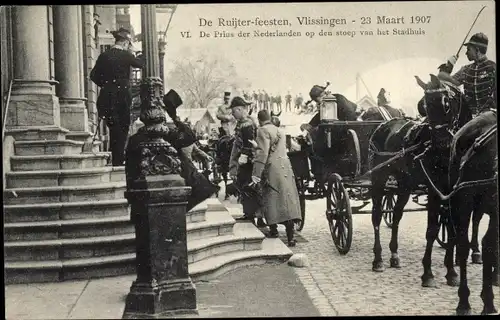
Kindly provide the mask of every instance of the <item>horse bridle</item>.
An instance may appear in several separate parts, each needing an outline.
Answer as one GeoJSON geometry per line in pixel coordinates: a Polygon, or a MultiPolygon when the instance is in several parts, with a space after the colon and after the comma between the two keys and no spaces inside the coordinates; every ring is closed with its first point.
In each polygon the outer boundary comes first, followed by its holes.
{"type": "Polygon", "coordinates": [[[430,123],[428,125],[430,129],[433,133],[431,140],[438,144],[433,146],[438,147],[438,148],[443,147],[443,143],[447,145],[447,142],[452,138],[454,134],[452,130],[455,124],[453,123],[454,115],[450,114],[452,110],[450,102],[449,91],[447,88],[440,88],[436,89],[431,89],[425,90],[424,105],[426,109],[427,116],[429,116],[429,112],[427,109],[427,96],[430,94],[441,94],[441,106],[443,109],[446,121],[442,124],[434,125],[430,123]],[[444,134],[439,134],[440,132],[444,132],[444,134]]]}

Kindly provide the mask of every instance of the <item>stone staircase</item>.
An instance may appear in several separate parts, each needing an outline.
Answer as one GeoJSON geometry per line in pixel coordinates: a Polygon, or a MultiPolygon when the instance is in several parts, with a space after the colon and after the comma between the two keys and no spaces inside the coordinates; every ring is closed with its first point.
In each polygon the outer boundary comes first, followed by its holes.
{"type": "MultiPolygon", "coordinates": [[[[126,188],[124,167],[105,167],[109,153],[81,154],[82,141],[66,139],[67,130],[42,128],[29,131],[10,132],[15,137],[14,152],[10,159],[10,172],[6,172],[4,194],[4,253],[6,284],[61,281],[130,274],[135,272],[135,240],[134,227],[130,221],[130,212],[124,193],[126,188]]],[[[229,212],[218,199],[209,199],[186,214],[187,227],[189,270],[194,280],[207,280],[240,266],[288,259],[293,253],[278,239],[265,239],[263,234],[251,224],[236,222],[229,212]]]]}

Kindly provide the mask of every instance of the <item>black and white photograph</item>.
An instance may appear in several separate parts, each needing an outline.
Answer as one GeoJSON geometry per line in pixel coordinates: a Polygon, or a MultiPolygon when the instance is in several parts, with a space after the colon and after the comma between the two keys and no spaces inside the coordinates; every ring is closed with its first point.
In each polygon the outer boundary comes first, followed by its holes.
{"type": "Polygon", "coordinates": [[[5,318],[9,320],[54,319],[141,319],[204,318],[498,315],[500,307],[498,165],[495,1],[461,1],[285,2],[243,3],[0,5],[0,43],[3,158],[3,201],[5,318]]]}

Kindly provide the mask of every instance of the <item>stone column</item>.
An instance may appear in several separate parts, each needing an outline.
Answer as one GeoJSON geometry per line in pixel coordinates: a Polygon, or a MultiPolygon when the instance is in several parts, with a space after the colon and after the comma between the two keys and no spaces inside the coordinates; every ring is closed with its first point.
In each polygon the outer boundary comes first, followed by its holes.
{"type": "Polygon", "coordinates": [[[56,88],[56,91],[60,101],[61,126],[71,131],[80,132],[88,131],[88,114],[86,108],[84,95],[82,97],[82,88],[84,79],[81,65],[83,62],[81,55],[81,47],[82,35],[80,23],[79,6],[73,5],[56,5],[54,8],[54,42],[55,64],[55,75],[56,79],[59,83],[56,88]]]}
{"type": "Polygon", "coordinates": [[[160,39],[158,44],[159,46],[159,59],[160,77],[165,85],[164,63],[164,60],[166,52],[166,42],[162,39],[160,39]]]}
{"type": "Polygon", "coordinates": [[[143,53],[146,58],[141,87],[141,109],[140,120],[145,124],[129,140],[126,152],[127,199],[131,205],[131,218],[135,225],[136,237],[136,265],[137,279],[133,283],[127,298],[123,318],[153,318],[184,313],[197,313],[196,304],[196,290],[188,271],[188,261],[186,219],[186,204],[192,188],[185,186],[184,180],[180,175],[180,163],[175,150],[164,138],[169,129],[164,125],[166,117],[162,100],[163,84],[159,76],[158,51],[156,35],[155,5],[141,5],[141,13],[143,37],[143,53]]]}
{"type": "Polygon", "coordinates": [[[7,130],[11,129],[35,127],[60,127],[59,102],[54,93],[53,86],[58,82],[50,80],[50,59],[48,6],[34,6],[13,6],[12,26],[13,46],[14,81],[6,126],[7,130]]]}

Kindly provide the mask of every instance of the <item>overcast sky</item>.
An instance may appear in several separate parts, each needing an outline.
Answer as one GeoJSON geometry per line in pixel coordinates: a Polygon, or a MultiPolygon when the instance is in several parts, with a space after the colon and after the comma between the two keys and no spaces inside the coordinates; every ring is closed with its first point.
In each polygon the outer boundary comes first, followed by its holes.
{"type": "MultiPolygon", "coordinates": [[[[253,89],[264,89],[269,92],[286,94],[289,89],[294,93],[301,92],[306,98],[312,85],[331,81],[331,91],[345,94],[348,98],[356,100],[356,74],[360,73],[372,94],[376,96],[381,86],[385,86],[399,103],[410,104],[422,94],[421,89],[415,84],[413,75],[418,73],[424,80],[429,78],[429,73],[435,73],[439,64],[457,51],[481,7],[487,5],[470,33],[483,32],[489,37],[488,56],[494,60],[496,55],[495,40],[495,3],[491,1],[417,1],[411,2],[298,3],[232,4],[195,4],[179,5],[171,21],[167,36],[167,50],[165,64],[167,74],[183,47],[189,46],[195,50],[208,50],[222,54],[236,65],[238,73],[249,80],[253,89]],[[234,18],[255,20],[256,16],[262,19],[287,19],[292,26],[266,27],[249,26],[235,29],[228,27],[199,27],[199,18],[213,20],[216,26],[218,18],[230,19],[234,18]],[[200,39],[198,35],[201,30],[209,32],[224,31],[237,33],[241,31],[300,31],[303,36],[292,38],[220,38],[200,39]],[[347,25],[326,26],[300,26],[296,17],[347,19],[347,25]],[[400,35],[376,36],[377,29],[389,29],[390,34],[395,27],[399,29],[424,29],[425,35],[400,35]],[[405,24],[393,25],[377,25],[377,16],[405,17],[405,24]],[[337,36],[318,36],[319,31],[356,31],[355,37],[337,36]],[[410,24],[410,16],[430,16],[430,24],[410,24]],[[375,36],[362,36],[360,30],[374,30],[375,36]],[[362,17],[371,17],[371,25],[361,25],[362,17]],[[183,31],[191,31],[192,38],[188,39],[181,36],[183,31]],[[310,30],[317,35],[310,39],[304,35],[310,30]]],[[[131,5],[132,24],[136,33],[140,33],[140,6],[131,5]]],[[[168,16],[157,14],[159,28],[164,28],[168,21],[168,16]]],[[[457,67],[468,63],[464,48],[461,52],[457,67]]]]}

